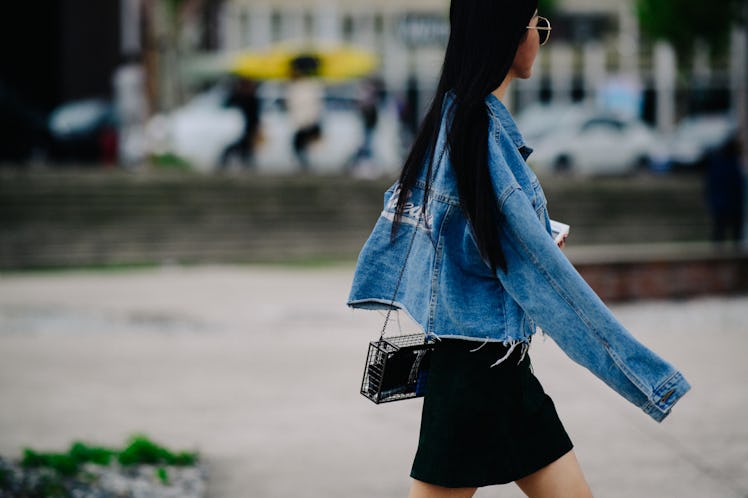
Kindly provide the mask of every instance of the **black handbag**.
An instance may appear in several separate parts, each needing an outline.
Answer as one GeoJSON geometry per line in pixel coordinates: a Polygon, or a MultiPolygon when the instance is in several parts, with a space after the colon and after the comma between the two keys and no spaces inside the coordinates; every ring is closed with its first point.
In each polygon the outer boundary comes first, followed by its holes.
{"type": "Polygon", "coordinates": [[[388,309],[379,339],[370,342],[367,355],[360,393],[376,404],[420,397],[424,395],[434,343],[422,333],[418,333],[385,338],[384,336],[403,275],[408,257],[412,248],[422,216],[422,214],[415,228],[396,286],[392,300],[388,309]]]}
{"type": "Polygon", "coordinates": [[[428,341],[425,335],[420,333],[386,338],[382,337],[378,340],[372,341],[369,345],[364,374],[362,382],[361,393],[376,404],[424,396],[426,383],[430,365],[430,357],[434,347],[433,342],[428,341]]]}

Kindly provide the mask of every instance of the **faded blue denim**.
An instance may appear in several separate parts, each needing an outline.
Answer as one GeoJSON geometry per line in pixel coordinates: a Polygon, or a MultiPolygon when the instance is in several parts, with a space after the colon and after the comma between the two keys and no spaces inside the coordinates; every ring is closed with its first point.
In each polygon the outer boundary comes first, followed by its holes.
{"type": "Polygon", "coordinates": [[[460,207],[456,182],[446,145],[446,131],[453,99],[448,93],[443,110],[427,210],[423,209],[426,167],[411,193],[395,241],[390,241],[391,226],[399,191],[396,183],[384,194],[384,208],[359,257],[348,302],[352,308],[389,309],[409,245],[413,244],[393,307],[403,310],[422,326],[427,335],[436,338],[459,338],[478,341],[498,341],[510,347],[509,353],[494,364],[500,364],[517,345],[523,347],[523,357],[538,326],[552,338],[570,358],[588,369],[617,392],[659,422],[669,414],[672,407],[691,387],[680,372],[641,343],[626,330],[578,273],[552,239],[545,196],[537,178],[525,161],[530,153],[508,110],[492,93],[485,98],[489,116],[488,154],[491,179],[502,218],[500,232],[501,245],[507,262],[507,271],[492,272],[478,252],[470,227],[460,207]]]}

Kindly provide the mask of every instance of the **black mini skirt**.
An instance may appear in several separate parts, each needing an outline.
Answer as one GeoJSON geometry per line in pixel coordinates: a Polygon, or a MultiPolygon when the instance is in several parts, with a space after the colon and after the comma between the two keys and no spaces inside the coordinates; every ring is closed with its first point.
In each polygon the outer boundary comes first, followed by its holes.
{"type": "Polygon", "coordinates": [[[491,367],[499,358],[505,357],[509,348],[499,343],[485,343],[456,339],[439,340],[431,357],[431,365],[424,398],[418,447],[410,475],[417,480],[446,487],[479,487],[513,482],[548,465],[572,449],[573,445],[557,414],[554,404],[532,372],[529,354],[522,355],[522,346],[518,345],[501,364],[491,367]]]}

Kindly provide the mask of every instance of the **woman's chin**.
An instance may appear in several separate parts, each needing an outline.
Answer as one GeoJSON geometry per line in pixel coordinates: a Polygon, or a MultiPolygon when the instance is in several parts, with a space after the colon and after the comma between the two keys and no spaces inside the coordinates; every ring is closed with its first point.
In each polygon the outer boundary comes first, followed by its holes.
{"type": "Polygon", "coordinates": [[[529,79],[532,75],[532,68],[529,68],[529,69],[515,76],[519,79],[529,79]]]}

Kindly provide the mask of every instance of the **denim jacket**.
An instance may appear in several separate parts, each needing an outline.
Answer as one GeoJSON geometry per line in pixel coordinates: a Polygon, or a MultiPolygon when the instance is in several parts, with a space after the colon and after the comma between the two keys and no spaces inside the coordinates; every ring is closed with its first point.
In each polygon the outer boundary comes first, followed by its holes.
{"type": "Polygon", "coordinates": [[[691,387],[679,371],[641,343],[620,323],[569,262],[552,238],[545,196],[536,176],[525,162],[530,153],[510,113],[493,94],[486,97],[489,119],[488,156],[490,175],[501,217],[500,242],[507,265],[506,270],[492,271],[477,249],[469,223],[461,210],[456,181],[447,149],[446,135],[453,99],[449,92],[445,98],[435,153],[427,207],[423,206],[426,166],[409,196],[396,237],[391,242],[390,234],[399,191],[397,182],[384,194],[384,208],[359,256],[348,303],[352,308],[402,310],[421,326],[428,337],[502,342],[511,349],[493,365],[500,364],[517,345],[523,348],[523,357],[538,326],[552,338],[571,359],[588,369],[618,393],[659,422],[669,414],[673,406],[691,387]]]}

